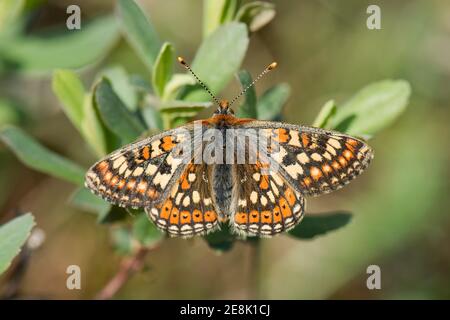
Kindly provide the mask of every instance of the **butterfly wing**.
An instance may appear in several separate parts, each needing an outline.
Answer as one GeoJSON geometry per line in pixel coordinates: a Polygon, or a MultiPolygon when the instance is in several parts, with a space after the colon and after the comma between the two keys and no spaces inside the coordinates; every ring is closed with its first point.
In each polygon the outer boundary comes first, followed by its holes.
{"type": "Polygon", "coordinates": [[[215,229],[218,225],[218,215],[213,205],[207,165],[190,163],[186,167],[178,180],[173,186],[170,194],[165,201],[160,204],[146,208],[146,212],[155,223],[159,229],[166,232],[171,236],[180,236],[186,238],[196,235],[203,235],[215,229]]]}
{"type": "Polygon", "coordinates": [[[189,152],[193,130],[191,126],[185,126],[176,129],[170,130],[146,139],[131,144],[107,156],[92,166],[86,174],[85,185],[93,192],[108,201],[119,206],[146,207],[156,202],[162,201],[170,191],[170,187],[180,176],[189,161],[189,152]]]}
{"type": "Polygon", "coordinates": [[[287,124],[279,122],[261,121],[253,121],[243,124],[245,128],[260,129],[277,144],[276,151],[271,152],[271,157],[280,166],[280,174],[295,188],[304,195],[318,195],[330,192],[341,188],[352,180],[366,169],[373,157],[373,150],[364,142],[358,139],[344,134],[329,130],[287,124]]]}
{"type": "Polygon", "coordinates": [[[254,236],[262,236],[269,237],[288,230],[295,226],[302,219],[305,207],[305,200],[301,193],[292,188],[284,178],[279,173],[273,172],[266,172],[260,162],[255,164],[245,164],[236,166],[237,189],[238,188],[234,214],[232,216],[231,222],[234,229],[237,233],[254,236]]]}

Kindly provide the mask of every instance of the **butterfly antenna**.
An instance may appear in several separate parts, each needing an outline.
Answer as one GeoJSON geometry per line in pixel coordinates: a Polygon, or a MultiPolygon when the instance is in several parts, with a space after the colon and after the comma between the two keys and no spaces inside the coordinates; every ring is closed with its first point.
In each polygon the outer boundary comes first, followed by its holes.
{"type": "Polygon", "coordinates": [[[197,81],[205,90],[213,99],[219,106],[221,103],[205,84],[201,81],[184,59],[185,58],[179,57],[177,59],[179,63],[185,67],[195,78],[197,81]]]}
{"type": "Polygon", "coordinates": [[[247,90],[251,88],[256,82],[262,78],[265,74],[274,69],[277,67],[277,62],[273,62],[265,68],[248,86],[243,89],[239,95],[237,95],[234,99],[233,98],[229,104],[229,106],[230,106],[243,95],[245,94],[247,90]]]}

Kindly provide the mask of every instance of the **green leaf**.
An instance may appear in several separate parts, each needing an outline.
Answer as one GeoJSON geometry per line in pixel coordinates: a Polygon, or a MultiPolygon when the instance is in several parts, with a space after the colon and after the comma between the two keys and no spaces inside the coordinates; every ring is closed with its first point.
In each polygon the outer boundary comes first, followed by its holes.
{"type": "Polygon", "coordinates": [[[122,139],[124,143],[129,143],[135,140],[145,129],[140,122],[126,107],[113,90],[110,83],[107,79],[103,78],[96,86],[94,90],[94,99],[97,107],[100,113],[101,118],[109,129],[122,139]]]}
{"type": "Polygon", "coordinates": [[[153,88],[156,93],[161,97],[163,96],[165,91],[165,87],[169,79],[171,78],[174,58],[174,50],[171,44],[166,42],[162,46],[153,68],[152,79],[153,88]]]}
{"type": "Polygon", "coordinates": [[[254,32],[260,29],[266,25],[274,18],[275,14],[275,5],[272,3],[260,1],[256,1],[247,3],[240,8],[236,15],[235,20],[245,23],[248,27],[251,32],[254,32]]]}
{"type": "Polygon", "coordinates": [[[232,20],[236,13],[236,11],[239,6],[239,0],[216,0],[212,1],[208,0],[203,0],[203,36],[204,38],[210,34],[214,31],[221,25],[232,20]]]}
{"type": "Polygon", "coordinates": [[[159,111],[155,109],[155,107],[147,104],[142,108],[141,113],[143,118],[149,129],[153,129],[162,130],[164,129],[163,120],[159,111]]]}
{"type": "Polygon", "coordinates": [[[354,95],[351,99],[338,108],[332,123],[333,128],[347,133],[352,135],[361,136],[367,135],[371,136],[392,123],[405,109],[407,105],[411,91],[409,83],[403,80],[384,80],[384,81],[373,83],[365,87],[354,95]]]}
{"type": "Polygon", "coordinates": [[[20,248],[23,246],[30,234],[31,230],[35,224],[33,215],[31,213],[27,213],[10,221],[4,225],[0,226],[0,274],[2,274],[10,265],[15,256],[20,252],[20,248]]]}
{"type": "Polygon", "coordinates": [[[132,74],[130,77],[130,82],[134,89],[140,94],[147,94],[152,91],[151,85],[150,85],[149,81],[142,76],[137,74],[132,74]]]}
{"type": "Polygon", "coordinates": [[[324,128],[328,128],[329,123],[330,123],[332,118],[335,114],[337,109],[334,100],[328,100],[330,101],[326,102],[317,116],[313,123],[313,127],[324,128]]]}
{"type": "Polygon", "coordinates": [[[130,230],[124,227],[120,227],[112,229],[112,241],[114,245],[114,247],[117,253],[121,255],[128,255],[132,253],[133,249],[133,239],[130,230]]]}
{"type": "Polygon", "coordinates": [[[2,30],[7,27],[17,19],[23,9],[25,4],[25,0],[4,0],[0,1],[0,31],[4,31],[2,30]]]}
{"type": "Polygon", "coordinates": [[[91,191],[84,187],[83,187],[76,190],[70,197],[69,202],[73,205],[81,209],[92,213],[96,213],[109,211],[110,205],[104,200],[98,196],[94,195],[91,191]]]}
{"type": "Polygon", "coordinates": [[[86,92],[83,84],[77,74],[70,70],[62,70],[57,70],[53,73],[52,88],[54,93],[61,102],[63,110],[69,119],[96,153],[100,156],[106,153],[106,145],[104,131],[92,105],[92,96],[86,92]]]}
{"type": "Polygon", "coordinates": [[[198,102],[175,100],[177,101],[168,101],[163,103],[160,107],[160,112],[163,119],[163,124],[164,129],[172,128],[176,127],[185,123],[190,119],[194,117],[201,111],[213,105],[209,102],[198,102]]]}
{"type": "Polygon", "coordinates": [[[188,114],[180,116],[172,117],[168,117],[168,120],[165,122],[166,124],[165,128],[171,129],[169,128],[175,128],[184,125],[191,120],[192,117],[194,117],[194,115],[186,115],[188,114]]]}
{"type": "Polygon", "coordinates": [[[83,84],[77,75],[71,70],[60,70],[53,72],[52,87],[54,93],[62,103],[63,110],[69,119],[78,130],[82,132],[82,121],[84,117],[83,110],[85,91],[83,84]]]}
{"type": "Polygon", "coordinates": [[[92,22],[85,25],[79,30],[68,32],[66,28],[60,29],[58,33],[51,33],[43,37],[32,35],[28,36],[22,35],[8,38],[8,41],[0,41],[0,60],[5,59],[10,64],[23,71],[34,71],[39,72],[53,70],[56,68],[77,68],[96,62],[106,54],[117,40],[119,35],[116,21],[111,15],[93,20],[92,22]]]}
{"type": "Polygon", "coordinates": [[[116,66],[103,70],[102,74],[109,80],[114,91],[118,96],[127,108],[131,111],[136,111],[138,106],[137,105],[137,95],[135,89],[132,84],[128,75],[124,68],[120,66],[116,66]]]}
{"type": "Polygon", "coordinates": [[[107,210],[103,210],[98,212],[97,223],[102,224],[107,224],[116,222],[121,221],[125,219],[129,216],[129,214],[126,209],[118,207],[119,206],[109,206],[111,207],[107,210]]]}
{"type": "Polygon", "coordinates": [[[164,238],[164,234],[160,232],[157,228],[149,219],[145,213],[141,213],[135,220],[133,224],[133,229],[132,233],[135,239],[137,239],[142,245],[147,246],[151,246],[159,242],[164,238]]]}
{"type": "Polygon", "coordinates": [[[190,74],[174,74],[170,80],[167,83],[165,87],[164,94],[162,98],[163,101],[172,100],[174,100],[177,94],[182,87],[189,85],[195,85],[196,81],[194,77],[190,74]]]}
{"type": "Polygon", "coordinates": [[[9,147],[24,164],[34,169],[78,185],[83,185],[84,181],[85,170],[78,165],[71,161],[45,148],[19,128],[12,126],[6,126],[0,132],[0,137],[5,144],[9,146],[9,147]]]}
{"type": "MultiPolygon", "coordinates": [[[[202,43],[198,51],[192,64],[192,68],[213,93],[218,94],[228,83],[232,79],[233,75],[239,68],[245,55],[249,41],[245,25],[240,23],[232,22],[220,27],[207,38],[202,43]]],[[[189,89],[183,100],[196,101],[206,101],[210,99],[209,95],[198,85],[189,89]]]]}
{"type": "Polygon", "coordinates": [[[103,123],[96,109],[93,96],[93,93],[90,93],[85,96],[83,107],[84,118],[82,124],[82,130],[84,138],[96,152],[97,155],[100,156],[105,155],[109,150],[109,140],[111,140],[113,134],[106,127],[103,123]]]}
{"type": "Polygon", "coordinates": [[[267,90],[259,99],[257,106],[258,119],[263,120],[272,120],[280,115],[282,108],[286,102],[290,94],[290,89],[289,85],[285,84],[278,84],[267,90]]]}
{"type": "MultiPolygon", "coordinates": [[[[257,119],[257,112],[256,105],[257,101],[256,94],[254,87],[252,85],[245,93],[245,100],[243,104],[238,108],[237,115],[242,118],[250,118],[257,119]]],[[[252,78],[249,72],[245,70],[243,70],[238,73],[238,77],[241,84],[243,90],[253,82],[252,78]]]]}
{"type": "Polygon", "coordinates": [[[0,126],[6,125],[9,124],[18,124],[22,122],[26,117],[25,113],[13,102],[8,100],[0,99],[0,126]]]}
{"type": "Polygon", "coordinates": [[[118,11],[123,31],[126,38],[149,69],[152,70],[155,61],[158,55],[161,44],[157,34],[150,20],[136,3],[134,0],[118,0],[118,11]]]}
{"type": "Polygon", "coordinates": [[[330,213],[313,215],[309,215],[305,216],[301,223],[293,229],[288,232],[288,234],[296,238],[303,239],[311,239],[315,237],[338,229],[346,225],[350,222],[351,218],[351,214],[346,212],[337,212],[335,213],[330,213]]]}
{"type": "Polygon", "coordinates": [[[126,209],[116,206],[111,206],[108,208],[98,212],[98,216],[97,221],[100,224],[108,224],[124,220],[125,219],[129,216],[129,214],[126,209]]]}
{"type": "Polygon", "coordinates": [[[228,251],[233,247],[235,241],[235,237],[231,233],[228,225],[224,224],[221,229],[208,234],[208,235],[204,236],[205,241],[207,242],[208,246],[217,252],[220,253],[228,251]]]}
{"type": "Polygon", "coordinates": [[[177,100],[173,101],[169,101],[163,102],[160,106],[160,112],[165,113],[178,113],[191,112],[195,114],[204,109],[207,108],[211,107],[213,104],[210,102],[202,102],[188,101],[177,100]]]}

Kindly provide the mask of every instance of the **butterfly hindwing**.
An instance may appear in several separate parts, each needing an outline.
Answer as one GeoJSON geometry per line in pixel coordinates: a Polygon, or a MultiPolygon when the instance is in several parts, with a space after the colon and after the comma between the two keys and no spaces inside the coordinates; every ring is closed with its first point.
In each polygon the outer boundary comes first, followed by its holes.
{"type": "Polygon", "coordinates": [[[253,165],[249,164],[239,165],[236,166],[236,176],[238,189],[235,207],[236,208],[231,220],[232,225],[235,231],[239,234],[268,237],[281,233],[290,229],[300,222],[304,213],[305,203],[303,196],[288,184],[286,180],[278,173],[265,171],[261,163],[257,163],[253,165]]]}
{"type": "Polygon", "coordinates": [[[155,223],[159,229],[166,232],[171,236],[180,236],[186,238],[196,235],[204,235],[218,227],[218,215],[213,205],[209,181],[207,175],[207,165],[190,163],[185,168],[178,181],[174,184],[170,194],[165,201],[160,204],[146,208],[146,212],[155,223]]]}

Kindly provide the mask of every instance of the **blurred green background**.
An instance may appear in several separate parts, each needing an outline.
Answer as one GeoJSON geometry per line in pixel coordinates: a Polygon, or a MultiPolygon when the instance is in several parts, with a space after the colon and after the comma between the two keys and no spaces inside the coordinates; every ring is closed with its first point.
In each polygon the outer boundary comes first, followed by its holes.
{"type": "MultiPolygon", "coordinates": [[[[276,1],[275,6],[276,15],[269,24],[250,34],[250,42],[242,67],[255,76],[271,61],[277,60],[280,67],[255,86],[258,96],[268,88],[283,81],[291,86],[291,94],[282,113],[283,119],[291,123],[310,125],[325,102],[333,98],[338,105],[367,84],[385,79],[405,79],[410,83],[412,91],[407,109],[393,124],[370,140],[376,156],[366,173],[341,191],[307,201],[307,213],[343,210],[354,213],[351,222],[343,228],[312,240],[302,241],[285,236],[262,240],[256,256],[252,245],[238,243],[229,251],[217,255],[203,240],[168,239],[146,256],[143,269],[132,276],[118,292],[114,298],[159,299],[269,298],[274,299],[421,299],[450,299],[450,249],[449,182],[450,58],[450,3],[446,1],[323,1],[276,1]],[[371,264],[381,266],[382,290],[368,290],[366,268],[371,264]],[[381,7],[381,30],[368,30],[366,9],[372,3],[381,7]]],[[[0,0],[0,124],[16,124],[48,148],[76,161],[87,168],[97,159],[63,112],[59,101],[52,90],[52,71],[61,68],[75,69],[88,89],[97,77],[98,72],[108,67],[121,66],[129,73],[145,79],[150,77],[143,60],[123,37],[114,23],[99,22],[99,18],[116,12],[116,1],[43,1],[35,0],[11,2],[0,0]],[[65,29],[67,5],[80,5],[82,16],[82,28],[78,32],[65,29]],[[66,37],[90,31],[95,34],[89,40],[75,41],[66,37]],[[7,35],[21,24],[25,30],[16,38],[7,35]],[[59,37],[47,46],[35,39],[55,39],[55,33],[59,37]],[[88,28],[88,22],[104,24],[94,31],[88,28]],[[22,3],[16,9],[11,3],[22,3]]],[[[45,242],[27,258],[25,271],[18,277],[17,265],[0,278],[0,293],[13,290],[17,297],[88,299],[96,296],[119,269],[124,258],[113,249],[111,233],[115,226],[98,224],[94,215],[76,208],[67,201],[75,189],[73,185],[32,170],[23,165],[4,144],[0,144],[0,224],[16,216],[18,212],[33,212],[38,228],[45,232],[45,242]],[[75,264],[82,268],[82,290],[66,289],[66,266],[75,264]]],[[[202,19],[204,7],[201,1],[148,1],[137,2],[150,18],[159,37],[174,44],[176,55],[183,55],[190,62],[202,41],[202,19]]],[[[219,96],[232,97],[240,90],[239,82],[234,78],[219,96]]],[[[213,112],[211,108],[201,112],[198,117],[206,117],[213,112]]],[[[185,72],[181,67],[175,66],[175,73],[185,72]]]]}

